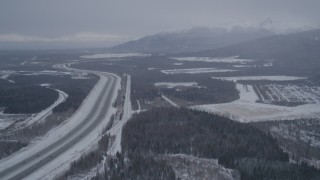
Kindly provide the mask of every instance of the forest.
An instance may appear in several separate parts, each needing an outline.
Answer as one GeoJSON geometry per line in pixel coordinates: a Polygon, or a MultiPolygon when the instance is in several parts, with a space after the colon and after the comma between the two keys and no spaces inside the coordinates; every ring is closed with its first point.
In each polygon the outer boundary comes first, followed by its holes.
{"type": "Polygon", "coordinates": [[[129,154],[152,154],[156,155],[163,154],[187,154],[199,157],[214,159],[218,159],[219,164],[229,168],[238,170],[242,179],[255,179],[262,176],[266,179],[318,179],[320,176],[320,171],[306,165],[293,164],[289,163],[289,155],[281,149],[276,139],[250,125],[233,121],[225,117],[214,115],[208,113],[185,109],[167,108],[159,108],[153,109],[135,116],[128,122],[124,128],[122,145],[123,151],[129,154]],[[254,162],[257,166],[253,166],[254,162]]]}
{"type": "Polygon", "coordinates": [[[5,80],[0,79],[0,107],[6,107],[4,113],[36,113],[50,106],[58,97],[58,93],[51,88],[62,90],[68,94],[66,101],[61,103],[53,109],[53,113],[46,117],[45,120],[35,123],[25,128],[21,128],[11,131],[14,124],[0,131],[2,140],[0,148],[0,159],[5,157],[26,146],[35,138],[43,136],[53,128],[57,126],[70,117],[78,108],[91,90],[98,80],[98,76],[94,75],[88,75],[90,79],[73,79],[69,76],[37,75],[13,75],[9,78],[16,83],[11,83],[5,80]],[[50,88],[38,86],[45,83],[50,84],[50,88]],[[12,96],[10,103],[4,105],[5,100],[12,96]],[[14,107],[12,111],[7,112],[11,104],[14,107]],[[20,109],[16,108],[18,107],[23,107],[20,109]],[[22,103],[17,105],[20,101],[22,103]],[[5,94],[1,92],[7,92],[5,94]]]}
{"type": "MultiPolygon", "coordinates": [[[[41,84],[50,84],[50,88],[58,89],[68,94],[67,100],[54,108],[53,112],[65,112],[71,109],[74,111],[79,107],[83,100],[87,95],[98,80],[98,77],[94,75],[88,75],[88,79],[73,79],[68,75],[59,76],[49,75],[36,75],[32,76],[28,75],[14,75],[9,78],[19,84],[37,86],[41,84]]],[[[49,104],[50,106],[54,101],[49,104]]],[[[54,90],[48,89],[52,91],[54,90]]],[[[56,98],[53,100],[56,100],[57,96],[56,98]]],[[[53,91],[56,93],[58,92],[53,91]]]]}
{"type": "Polygon", "coordinates": [[[54,91],[54,90],[43,87],[30,84],[11,83],[6,80],[0,79],[0,107],[4,107],[4,113],[13,114],[28,114],[37,113],[53,104],[58,97],[58,92],[54,91]]]}

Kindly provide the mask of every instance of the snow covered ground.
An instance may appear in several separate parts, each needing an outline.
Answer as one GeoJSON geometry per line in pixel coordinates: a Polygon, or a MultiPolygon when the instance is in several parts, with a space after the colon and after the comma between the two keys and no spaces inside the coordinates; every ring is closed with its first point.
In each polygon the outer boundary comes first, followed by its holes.
{"type": "Polygon", "coordinates": [[[253,65],[233,65],[233,67],[238,68],[250,68],[255,66],[253,65]]]}
{"type": "MultiPolygon", "coordinates": [[[[107,125],[110,120],[111,115],[117,112],[115,108],[111,107],[106,113],[104,117],[105,120],[100,123],[94,131],[92,131],[79,142],[78,142],[71,148],[63,154],[59,156],[49,163],[37,171],[30,175],[27,179],[51,179],[55,177],[69,167],[70,163],[79,158],[83,154],[90,151],[90,150],[97,142],[101,136],[101,132],[107,125]]],[[[93,107],[93,104],[97,101],[98,95],[107,81],[106,80],[107,78],[102,74],[109,74],[107,73],[101,73],[100,76],[100,80],[90,93],[76,113],[64,124],[58,128],[53,130],[36,145],[43,143],[50,143],[50,139],[54,139],[58,138],[70,130],[73,126],[74,127],[79,123],[84,123],[85,120],[79,120],[91,109],[88,107],[93,107]]],[[[116,88],[112,97],[112,102],[114,102],[117,96],[117,92],[120,87],[120,79],[117,75],[117,84],[116,88]]]]}
{"type": "Polygon", "coordinates": [[[177,87],[201,87],[197,85],[199,84],[195,82],[158,82],[154,84],[155,86],[160,87],[174,88],[177,87]]]}
{"type": "Polygon", "coordinates": [[[235,70],[227,69],[211,68],[194,68],[190,69],[175,69],[165,70],[161,70],[162,73],[167,74],[184,74],[182,73],[188,74],[192,74],[205,73],[209,73],[224,72],[228,72],[237,71],[235,70]]]}
{"type": "Polygon", "coordinates": [[[0,130],[4,129],[11,125],[17,121],[21,119],[25,119],[30,118],[30,115],[26,114],[3,114],[1,111],[0,113],[0,130]]]}
{"type": "Polygon", "coordinates": [[[125,99],[123,108],[124,108],[123,114],[121,120],[114,125],[108,132],[110,135],[111,136],[115,136],[115,140],[111,146],[107,153],[108,155],[115,156],[117,152],[121,152],[121,147],[122,131],[123,127],[128,120],[132,117],[132,113],[131,94],[131,76],[129,75],[127,75],[127,81],[126,88],[125,99]]]}
{"type": "Polygon", "coordinates": [[[175,107],[179,108],[180,106],[164,95],[161,95],[164,100],[174,107],[175,107]]]}
{"type": "Polygon", "coordinates": [[[25,117],[30,115],[16,115],[12,114],[8,115],[1,115],[3,116],[2,120],[0,115],[0,129],[3,129],[9,126],[14,123],[16,123],[15,125],[14,130],[26,127],[32,125],[32,124],[37,122],[42,121],[49,115],[51,114],[53,109],[61,103],[65,101],[68,96],[66,93],[60,90],[56,89],[53,89],[59,93],[59,97],[58,98],[52,105],[38,113],[34,114],[33,114],[25,120],[23,121],[15,122],[18,120],[20,120],[21,116],[25,117]],[[16,120],[12,120],[12,117],[20,117],[20,118],[13,118],[16,120]]]}
{"type": "Polygon", "coordinates": [[[308,78],[306,77],[288,76],[239,76],[235,77],[213,77],[211,78],[216,79],[232,81],[236,82],[242,80],[262,80],[279,81],[286,81],[303,80],[308,78]]]}
{"type": "Polygon", "coordinates": [[[83,71],[79,72],[81,71],[64,72],[59,71],[43,70],[45,71],[29,72],[25,72],[21,75],[28,75],[32,76],[33,75],[50,75],[55,76],[66,75],[70,75],[72,79],[88,79],[90,78],[86,76],[89,74],[83,71]]]}
{"type": "Polygon", "coordinates": [[[192,61],[199,62],[197,61],[204,62],[213,62],[230,63],[237,63],[244,64],[252,62],[254,62],[254,60],[246,59],[239,59],[238,56],[233,56],[235,57],[223,57],[219,58],[205,57],[174,57],[173,59],[180,61],[192,61]]]}
{"type": "MultiPolygon", "coordinates": [[[[59,94],[59,96],[57,100],[50,106],[44,110],[39,113],[38,113],[34,115],[30,118],[23,122],[24,125],[29,126],[33,124],[34,123],[44,120],[47,116],[51,114],[53,109],[60,104],[66,100],[68,96],[69,95],[60,90],[56,89],[53,90],[56,90],[59,94]]],[[[17,126],[21,125],[23,124],[20,124],[17,126]]]]}
{"type": "Polygon", "coordinates": [[[172,155],[167,155],[161,156],[156,158],[164,161],[172,167],[177,177],[178,178],[182,180],[210,180],[214,179],[221,180],[227,180],[240,179],[240,175],[233,170],[231,169],[226,168],[218,164],[218,160],[216,159],[212,159],[198,158],[190,155],[180,154],[174,154],[172,155]]]}
{"type": "Polygon", "coordinates": [[[81,58],[88,59],[92,59],[109,58],[118,58],[135,57],[141,57],[150,56],[150,54],[134,53],[124,53],[120,54],[101,54],[85,55],[79,57],[81,58]]]}
{"type": "Polygon", "coordinates": [[[242,122],[253,122],[271,120],[295,119],[304,118],[320,118],[320,104],[309,104],[301,105],[294,107],[288,107],[269,104],[258,103],[255,101],[259,100],[259,99],[252,86],[248,85],[236,84],[236,87],[240,93],[240,99],[229,103],[213,104],[194,106],[192,108],[222,115],[227,116],[234,120],[242,122]]]}
{"type": "MultiPolygon", "coordinates": [[[[91,111],[93,106],[97,101],[104,87],[108,81],[106,74],[110,74],[108,73],[92,71],[78,70],[68,68],[68,70],[83,72],[89,72],[97,74],[100,76],[100,79],[83,102],[79,109],[67,120],[59,126],[53,129],[43,137],[36,142],[33,143],[27,147],[0,161],[0,169],[11,165],[17,162],[25,157],[29,157],[33,154],[40,151],[45,147],[49,146],[51,143],[56,141],[67,134],[73,127],[77,127],[78,123],[86,123],[84,117],[91,111]]],[[[100,133],[110,120],[111,115],[117,110],[112,107],[106,111],[104,118],[105,120],[98,125],[94,131],[92,131],[73,146],[61,155],[55,158],[47,164],[42,167],[26,178],[27,179],[53,179],[58,174],[62,172],[67,169],[70,163],[74,160],[79,158],[84,152],[88,152],[99,139],[100,133]]],[[[111,75],[116,77],[116,86],[112,96],[111,102],[114,102],[117,96],[118,89],[120,89],[120,78],[113,74],[111,75]]],[[[63,65],[57,66],[58,67],[63,68],[63,65]]]]}
{"type": "Polygon", "coordinates": [[[1,70],[0,73],[0,79],[8,80],[9,82],[14,83],[14,81],[8,79],[9,76],[15,73],[15,71],[5,70],[1,70]]]}
{"type": "Polygon", "coordinates": [[[283,85],[271,83],[271,84],[260,85],[256,85],[254,86],[257,92],[260,94],[261,98],[260,100],[263,102],[286,102],[291,103],[312,104],[320,104],[320,87],[295,84],[289,84],[283,85]]]}

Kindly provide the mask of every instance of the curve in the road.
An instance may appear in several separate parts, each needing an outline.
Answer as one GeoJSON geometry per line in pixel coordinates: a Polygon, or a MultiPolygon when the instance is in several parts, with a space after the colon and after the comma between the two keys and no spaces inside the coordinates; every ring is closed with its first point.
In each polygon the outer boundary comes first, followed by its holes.
{"type": "Polygon", "coordinates": [[[53,159],[61,154],[73,146],[80,140],[90,132],[104,119],[105,111],[110,108],[111,104],[112,95],[115,89],[116,81],[116,76],[108,74],[109,80],[107,84],[103,89],[103,93],[99,95],[98,102],[94,106],[92,111],[87,115],[85,119],[88,120],[88,124],[82,123],[73,129],[65,136],[33,155],[21,160],[15,164],[5,169],[1,170],[0,175],[0,179],[21,179],[25,177],[44,165],[48,163],[53,159]]]}

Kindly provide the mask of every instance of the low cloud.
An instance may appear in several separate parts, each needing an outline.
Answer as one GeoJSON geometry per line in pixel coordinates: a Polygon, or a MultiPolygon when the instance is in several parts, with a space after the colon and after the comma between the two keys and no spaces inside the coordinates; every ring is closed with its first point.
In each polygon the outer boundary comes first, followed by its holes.
{"type": "Polygon", "coordinates": [[[133,37],[124,36],[112,34],[108,34],[96,33],[84,32],[86,33],[76,33],[76,34],[57,37],[47,37],[33,36],[18,34],[0,34],[0,42],[41,42],[45,43],[56,42],[68,42],[72,43],[73,42],[107,42],[114,43],[126,41],[134,39],[133,37]]]}

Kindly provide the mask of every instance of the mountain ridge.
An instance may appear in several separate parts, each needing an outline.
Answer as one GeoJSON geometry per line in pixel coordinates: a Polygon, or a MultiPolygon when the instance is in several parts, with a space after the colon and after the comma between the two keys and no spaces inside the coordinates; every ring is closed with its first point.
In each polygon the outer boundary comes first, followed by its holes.
{"type": "Polygon", "coordinates": [[[245,58],[259,60],[266,60],[268,59],[275,60],[277,64],[281,67],[282,66],[296,67],[300,66],[319,67],[320,55],[320,29],[306,31],[290,34],[280,35],[276,35],[253,40],[225,47],[202,51],[191,53],[185,53],[177,55],[179,56],[212,57],[219,57],[238,56],[241,58],[245,58]]]}
{"type": "Polygon", "coordinates": [[[137,40],[130,41],[108,49],[109,51],[116,52],[129,52],[152,53],[172,53],[195,52],[210,49],[228,46],[231,45],[259,38],[264,37],[270,36],[276,34],[271,31],[263,28],[248,28],[236,27],[229,30],[224,28],[210,28],[196,27],[198,28],[187,29],[189,30],[171,32],[161,33],[156,34],[143,37],[137,40]]]}

